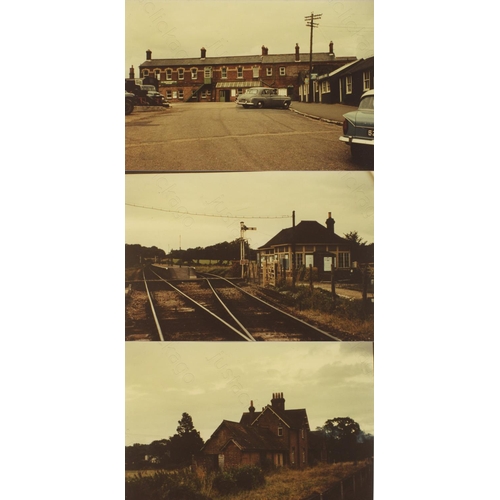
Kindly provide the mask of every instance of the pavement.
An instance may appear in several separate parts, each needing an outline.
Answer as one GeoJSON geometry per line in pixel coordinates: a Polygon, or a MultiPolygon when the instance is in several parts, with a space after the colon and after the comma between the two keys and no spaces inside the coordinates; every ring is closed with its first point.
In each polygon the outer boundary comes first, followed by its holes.
{"type": "Polygon", "coordinates": [[[290,108],[290,110],[307,117],[341,125],[344,119],[342,116],[348,112],[357,110],[357,107],[340,104],[333,104],[311,103],[292,101],[290,108]]]}

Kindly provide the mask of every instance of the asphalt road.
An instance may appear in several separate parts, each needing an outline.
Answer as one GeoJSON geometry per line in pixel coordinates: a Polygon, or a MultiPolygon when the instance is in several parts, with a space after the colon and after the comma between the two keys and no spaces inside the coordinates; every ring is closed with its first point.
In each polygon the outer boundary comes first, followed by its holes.
{"type": "Polygon", "coordinates": [[[373,164],[358,165],[352,161],[348,147],[339,141],[342,130],[340,126],[311,119],[284,109],[245,109],[233,103],[177,103],[169,109],[157,111],[143,111],[136,108],[131,115],[125,116],[126,171],[249,171],[272,170],[373,170],[373,164]]]}

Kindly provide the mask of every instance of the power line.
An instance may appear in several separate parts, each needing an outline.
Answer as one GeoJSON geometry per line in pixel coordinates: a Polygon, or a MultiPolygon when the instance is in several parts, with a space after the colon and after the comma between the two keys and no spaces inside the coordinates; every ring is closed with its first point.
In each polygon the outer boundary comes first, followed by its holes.
{"type": "Polygon", "coordinates": [[[150,207],[128,203],[124,205],[140,208],[171,213],[176,213],[185,215],[196,216],[208,217],[221,218],[233,218],[238,219],[242,218],[253,219],[273,219],[290,218],[292,215],[266,216],[237,215],[225,214],[220,215],[216,214],[196,213],[191,212],[176,210],[171,210],[153,207],[150,207]]]}

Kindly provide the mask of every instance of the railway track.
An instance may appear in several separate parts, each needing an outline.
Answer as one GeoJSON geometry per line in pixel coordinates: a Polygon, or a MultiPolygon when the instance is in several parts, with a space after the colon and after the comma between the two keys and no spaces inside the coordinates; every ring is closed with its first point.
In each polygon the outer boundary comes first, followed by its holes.
{"type": "Polygon", "coordinates": [[[144,316],[139,324],[134,324],[126,335],[126,340],[197,341],[282,341],[340,341],[333,333],[320,329],[253,295],[229,280],[215,275],[200,274],[201,278],[182,281],[168,279],[161,275],[161,270],[155,271],[150,268],[143,271],[144,288],[142,300],[144,316]]]}

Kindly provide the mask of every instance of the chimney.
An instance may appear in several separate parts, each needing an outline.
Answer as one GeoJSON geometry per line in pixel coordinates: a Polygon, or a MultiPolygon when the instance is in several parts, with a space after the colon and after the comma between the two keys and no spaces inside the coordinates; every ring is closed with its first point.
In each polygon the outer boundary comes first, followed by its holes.
{"type": "Polygon", "coordinates": [[[201,49],[201,59],[205,59],[206,57],[206,50],[203,46],[201,49]]]}
{"type": "Polygon", "coordinates": [[[262,56],[267,55],[266,52],[266,48],[263,44],[262,46],[262,52],[261,54],[262,56]]]}
{"type": "Polygon", "coordinates": [[[152,51],[148,49],[146,52],[146,58],[147,60],[151,60],[152,52],[152,51]]]}
{"type": "Polygon", "coordinates": [[[273,398],[271,401],[271,405],[274,410],[283,411],[285,410],[285,400],[283,397],[283,393],[273,393],[273,398]]]}
{"type": "Polygon", "coordinates": [[[296,43],[295,50],[295,60],[296,62],[300,61],[300,56],[299,52],[300,48],[298,44],[299,43],[296,43]]]}
{"type": "Polygon", "coordinates": [[[329,46],[329,55],[333,55],[333,41],[330,41],[329,46]]]}
{"type": "Polygon", "coordinates": [[[132,65],[129,71],[129,77],[130,79],[134,79],[135,77],[134,69],[133,65],[132,65]]]}
{"type": "Polygon", "coordinates": [[[249,412],[253,414],[255,411],[255,407],[253,405],[253,400],[251,400],[250,405],[249,409],[248,407],[249,412]]]}
{"type": "Polygon", "coordinates": [[[334,227],[335,221],[331,216],[331,212],[328,212],[328,217],[326,221],[326,225],[327,229],[334,233],[334,227]]]}

